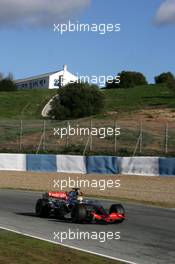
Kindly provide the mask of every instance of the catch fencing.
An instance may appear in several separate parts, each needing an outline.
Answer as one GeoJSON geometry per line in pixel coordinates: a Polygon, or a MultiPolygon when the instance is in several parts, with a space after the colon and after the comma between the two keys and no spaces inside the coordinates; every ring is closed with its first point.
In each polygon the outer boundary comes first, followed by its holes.
{"type": "Polygon", "coordinates": [[[24,120],[0,121],[0,152],[15,153],[32,153],[36,154],[43,153],[52,153],[57,154],[61,153],[70,154],[89,155],[93,154],[98,155],[140,156],[175,156],[175,123],[171,122],[167,123],[151,121],[143,121],[113,120],[105,119],[101,120],[95,119],[83,119],[85,120],[71,121],[31,120],[24,120]],[[79,132],[74,135],[67,134],[61,137],[56,131],[63,129],[64,133],[70,127],[79,132]],[[120,135],[116,135],[113,133],[107,134],[107,129],[111,128],[115,131],[120,128],[120,135]],[[98,135],[94,132],[92,136],[91,132],[96,128],[98,135]],[[80,134],[80,129],[84,129],[85,134],[80,134]]]}

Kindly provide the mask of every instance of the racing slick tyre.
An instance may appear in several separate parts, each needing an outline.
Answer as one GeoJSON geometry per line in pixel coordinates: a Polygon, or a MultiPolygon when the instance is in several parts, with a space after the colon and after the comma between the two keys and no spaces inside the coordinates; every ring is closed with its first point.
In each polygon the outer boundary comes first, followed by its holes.
{"type": "Polygon", "coordinates": [[[45,218],[49,216],[49,210],[47,206],[47,203],[41,199],[39,199],[36,204],[35,210],[36,216],[45,218]]]}
{"type": "Polygon", "coordinates": [[[64,204],[61,204],[58,209],[57,209],[55,213],[55,217],[60,220],[64,220],[65,218],[65,216],[68,212],[68,210],[64,204]]]}
{"type": "MultiPolygon", "coordinates": [[[[125,211],[124,207],[120,204],[112,204],[109,211],[109,214],[113,213],[117,213],[124,214],[125,216],[125,211]]],[[[124,221],[124,218],[123,218],[116,220],[116,223],[120,223],[124,221]]]]}
{"type": "Polygon", "coordinates": [[[85,207],[81,204],[77,204],[73,206],[71,212],[71,216],[73,224],[74,223],[79,223],[83,222],[86,218],[86,214],[87,215],[85,207]]]}

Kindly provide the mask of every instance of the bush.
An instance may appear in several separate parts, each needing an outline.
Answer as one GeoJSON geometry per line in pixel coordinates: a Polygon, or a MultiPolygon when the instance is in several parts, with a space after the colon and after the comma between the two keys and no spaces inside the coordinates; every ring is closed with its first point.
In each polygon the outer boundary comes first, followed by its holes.
{"type": "Polygon", "coordinates": [[[88,83],[71,83],[73,84],[69,84],[64,87],[60,88],[58,92],[58,96],[54,98],[51,104],[51,109],[49,113],[49,117],[53,119],[61,120],[68,119],[73,119],[80,118],[93,115],[99,113],[103,110],[104,106],[104,96],[97,86],[93,85],[89,85],[88,83]]]}
{"type": "Polygon", "coordinates": [[[17,89],[17,87],[13,81],[9,79],[4,79],[0,81],[0,91],[16,91],[17,89]]]}
{"type": "Polygon", "coordinates": [[[112,83],[108,83],[106,84],[106,88],[131,88],[140,85],[147,85],[148,83],[145,77],[142,73],[129,71],[123,71],[117,75],[121,76],[120,77],[120,82],[118,85],[114,79],[112,83]]]}
{"type": "Polygon", "coordinates": [[[175,79],[170,81],[167,83],[167,85],[168,87],[174,95],[175,97],[175,79]]]}
{"type": "Polygon", "coordinates": [[[175,80],[175,79],[174,75],[170,72],[166,72],[168,73],[162,73],[159,75],[155,77],[155,83],[158,84],[164,83],[168,83],[175,80]]]}

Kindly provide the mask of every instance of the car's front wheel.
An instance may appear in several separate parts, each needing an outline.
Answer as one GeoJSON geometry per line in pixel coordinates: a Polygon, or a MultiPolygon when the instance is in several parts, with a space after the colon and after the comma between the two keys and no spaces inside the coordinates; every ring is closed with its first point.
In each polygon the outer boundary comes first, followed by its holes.
{"type": "MultiPolygon", "coordinates": [[[[124,207],[120,204],[112,204],[109,211],[109,214],[114,213],[118,213],[124,216],[125,216],[125,211],[124,207]]],[[[120,223],[124,221],[125,218],[121,218],[115,221],[116,223],[120,223]]]]}

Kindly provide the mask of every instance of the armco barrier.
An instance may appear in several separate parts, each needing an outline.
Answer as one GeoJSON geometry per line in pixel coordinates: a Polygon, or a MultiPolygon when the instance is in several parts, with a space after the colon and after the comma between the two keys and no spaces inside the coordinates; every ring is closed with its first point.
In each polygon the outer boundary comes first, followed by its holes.
{"type": "Polygon", "coordinates": [[[3,153],[5,154],[0,154],[0,170],[6,170],[11,171],[9,170],[16,171],[26,171],[26,155],[24,154],[9,154],[3,153]]]}
{"type": "Polygon", "coordinates": [[[105,174],[115,174],[132,175],[155,176],[175,176],[175,158],[169,158],[147,157],[126,157],[102,156],[89,156],[89,157],[69,155],[56,155],[24,154],[0,154],[0,170],[17,171],[49,172],[77,173],[86,174],[84,173],[92,174],[90,173],[105,174]]]}
{"type": "Polygon", "coordinates": [[[159,175],[162,176],[175,176],[175,158],[159,158],[159,175]]]}
{"type": "Polygon", "coordinates": [[[118,166],[117,157],[109,156],[91,156],[86,158],[86,163],[87,173],[92,173],[113,174],[117,174],[119,173],[118,166]]]}
{"type": "Polygon", "coordinates": [[[86,157],[82,156],[66,155],[58,155],[56,156],[57,166],[57,172],[70,173],[80,173],[85,174],[86,172],[86,157]]]}
{"type": "Polygon", "coordinates": [[[122,174],[129,175],[133,175],[154,176],[158,176],[159,174],[159,158],[157,157],[122,157],[124,158],[119,158],[119,162],[120,172],[122,174]]]}
{"type": "Polygon", "coordinates": [[[30,154],[28,155],[27,156],[27,171],[46,172],[56,172],[57,170],[56,159],[56,155],[38,155],[30,154]]]}

